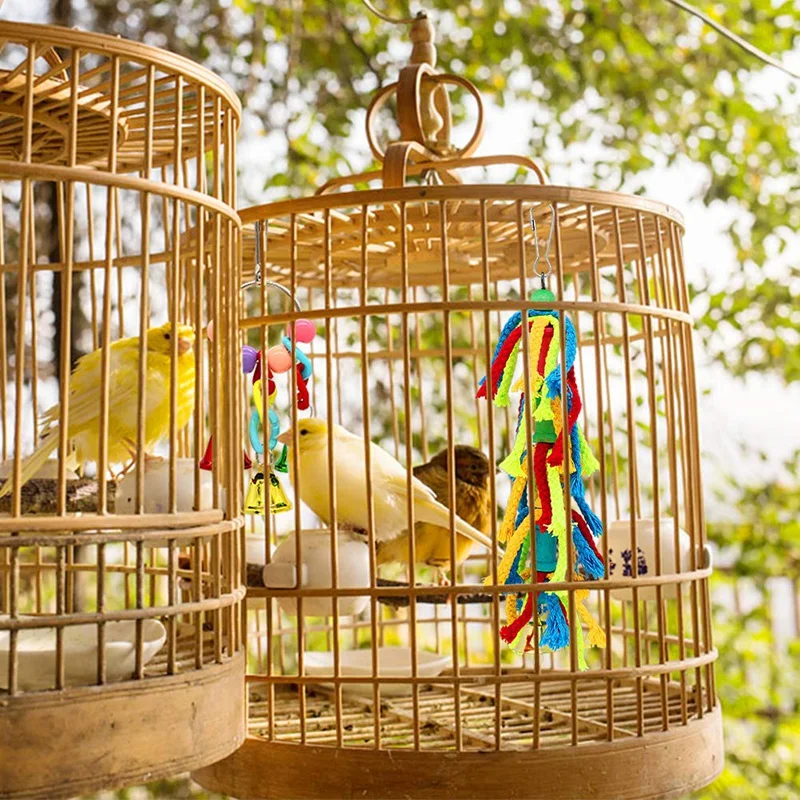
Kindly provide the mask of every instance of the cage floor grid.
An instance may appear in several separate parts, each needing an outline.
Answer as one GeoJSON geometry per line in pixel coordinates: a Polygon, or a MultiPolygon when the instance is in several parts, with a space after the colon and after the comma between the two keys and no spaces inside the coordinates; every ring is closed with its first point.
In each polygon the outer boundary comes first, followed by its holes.
{"type": "MultiPolygon", "coordinates": [[[[418,709],[419,748],[427,750],[457,750],[457,716],[460,721],[461,750],[496,749],[496,687],[472,684],[459,686],[458,703],[453,686],[420,687],[418,709]]],[[[319,745],[338,745],[336,702],[330,686],[308,686],[305,699],[305,733],[300,718],[300,694],[296,687],[275,687],[272,737],[269,728],[269,690],[262,685],[250,688],[249,735],[279,742],[319,745]]],[[[377,727],[371,697],[343,693],[341,705],[341,746],[368,748],[415,748],[415,722],[413,697],[382,697],[377,727]]],[[[618,740],[665,729],[661,691],[659,685],[643,684],[640,698],[635,681],[612,684],[613,738],[618,740]]],[[[502,684],[499,706],[500,749],[531,749],[534,745],[536,711],[534,682],[522,681],[502,684]]],[[[570,681],[542,683],[538,715],[538,747],[569,746],[573,740],[573,700],[570,681]]],[[[609,740],[607,684],[599,681],[576,686],[575,709],[577,743],[609,740]]],[[[678,684],[669,684],[667,692],[667,725],[673,728],[698,715],[695,694],[687,689],[685,717],[678,684]]]]}

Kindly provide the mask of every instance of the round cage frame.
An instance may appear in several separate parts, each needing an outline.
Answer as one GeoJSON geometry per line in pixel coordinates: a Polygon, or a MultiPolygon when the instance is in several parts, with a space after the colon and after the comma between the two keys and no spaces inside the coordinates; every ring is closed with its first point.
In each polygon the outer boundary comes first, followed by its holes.
{"type": "MultiPolygon", "coordinates": [[[[507,586],[496,577],[499,519],[491,516],[491,553],[473,553],[443,585],[417,558],[411,535],[401,581],[388,578],[375,553],[376,478],[367,467],[369,585],[340,586],[342,532],[350,522],[337,496],[321,525],[330,537],[328,585],[305,585],[304,535],[295,536],[294,572],[288,584],[265,586],[260,564],[248,564],[248,738],[235,754],[193,774],[204,787],[241,798],[289,797],[612,798],[676,797],[709,783],[723,768],[721,717],[715,692],[708,579],[712,568],[705,545],[691,317],[682,250],[683,219],[670,206],[623,194],[546,185],[540,169],[521,156],[473,157],[482,121],[465,149],[450,145],[446,85],[466,82],[435,74],[431,26],[422,16],[413,22],[414,53],[395,84],[378,93],[368,116],[369,142],[383,169],[331,182],[312,197],[243,209],[245,272],[254,261],[255,235],[261,236],[259,277],[280,283],[306,303],[303,312],[272,308],[265,293],[240,323],[244,338],[267,347],[277,331],[304,317],[325,329],[309,356],[316,366],[312,403],[317,415],[383,446],[409,470],[442,447],[451,459],[456,444],[476,444],[488,454],[491,476],[513,444],[516,414],[475,396],[483,377],[489,383],[492,351],[509,313],[551,310],[561,326],[570,318],[577,333],[576,373],[583,388],[582,425],[596,452],[600,470],[584,483],[606,533],[600,543],[605,575],[596,581],[563,580],[571,644],[555,653],[543,647],[534,621],[530,651],[515,656],[499,638],[507,586]],[[540,185],[462,184],[459,169],[498,163],[530,167],[540,185]],[[586,589],[607,643],[580,670],[575,631],[587,625],[576,609],[586,589]],[[373,131],[374,113],[395,91],[402,140],[381,148],[373,131]],[[551,239],[553,301],[529,299],[535,267],[551,239]],[[381,647],[406,647],[401,674],[383,671],[381,647]],[[623,524],[624,568],[613,564],[609,522],[623,524]],[[323,599],[334,606],[331,617],[305,617],[302,605],[323,599]],[[433,675],[425,671],[425,647],[447,657],[447,666],[433,675]],[[363,613],[339,618],[336,608],[361,597],[363,613]],[[648,535],[655,555],[644,573],[637,562],[648,535]],[[381,188],[341,192],[346,184],[382,180],[381,188]],[[352,651],[367,652],[355,668],[352,651]],[[410,186],[414,173],[429,178],[410,186]]],[[[297,501],[292,515],[262,517],[268,567],[278,544],[311,524],[297,501]]],[[[293,410],[290,459],[295,477],[295,495],[338,469],[335,436],[327,437],[327,463],[311,476],[298,471],[299,413],[293,410]]],[[[537,598],[549,585],[532,580],[514,588],[537,598]]],[[[451,513],[449,559],[456,559],[455,521],[451,513]]],[[[497,509],[500,477],[487,488],[497,509]]],[[[532,369],[518,378],[529,397],[532,369]]],[[[522,364],[529,363],[526,336],[522,336],[522,364]]]]}
{"type": "Polygon", "coordinates": [[[123,39],[46,26],[2,22],[0,26],[0,172],[3,200],[0,264],[0,398],[6,495],[0,500],[0,793],[5,797],[65,797],[165,776],[213,762],[232,752],[243,741],[244,653],[240,493],[242,469],[228,454],[241,435],[226,388],[239,370],[234,336],[239,310],[237,272],[240,224],[235,208],[236,180],[235,141],[242,108],[232,91],[214,74],[185,59],[123,39]],[[24,483],[27,454],[53,434],[57,425],[56,458],[24,483]],[[93,383],[70,377],[81,349],[95,352],[93,383]],[[90,415],[98,444],[73,453],[71,443],[79,440],[80,414],[90,415]],[[119,441],[131,427],[125,479],[106,481],[109,471],[120,477],[119,441]],[[211,472],[197,470],[211,433],[218,458],[211,472]],[[42,315],[48,280],[53,282],[52,317],[42,315]],[[201,333],[209,319],[219,320],[214,343],[201,333]],[[189,250],[182,247],[188,229],[204,231],[189,250]],[[154,351],[149,335],[163,323],[163,343],[154,351]],[[48,430],[40,430],[44,409],[56,402],[48,430]],[[68,470],[72,456],[79,457],[80,477],[68,470]],[[161,454],[148,452],[160,437],[166,442],[161,454]],[[125,337],[135,337],[124,352],[115,343],[125,337]],[[95,479],[82,468],[95,461],[95,479]]]}

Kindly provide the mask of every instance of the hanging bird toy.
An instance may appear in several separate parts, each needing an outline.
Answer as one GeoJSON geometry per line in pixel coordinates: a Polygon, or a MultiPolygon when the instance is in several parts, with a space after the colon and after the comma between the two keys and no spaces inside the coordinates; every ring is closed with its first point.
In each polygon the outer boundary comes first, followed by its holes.
{"type": "MultiPolygon", "coordinates": [[[[247,426],[248,439],[255,456],[255,464],[244,451],[244,468],[254,470],[246,493],[244,511],[250,514],[263,514],[265,510],[265,481],[269,486],[270,513],[278,513],[291,510],[292,505],[284,490],[277,473],[288,473],[287,448],[285,444],[276,458],[280,421],[274,407],[278,392],[274,375],[288,373],[295,367],[297,395],[295,400],[298,410],[310,409],[308,384],[312,374],[312,365],[309,357],[297,345],[311,343],[316,335],[316,323],[307,319],[300,319],[289,325],[280,343],[266,351],[266,359],[262,359],[262,352],[248,345],[242,347],[242,370],[245,375],[251,375],[251,399],[254,407],[250,413],[247,426]],[[264,372],[266,372],[267,390],[267,411],[269,435],[267,443],[267,457],[261,432],[264,427],[264,372]],[[265,462],[270,469],[265,470],[265,462]]],[[[255,222],[255,278],[243,284],[241,290],[262,286],[261,265],[261,222],[255,222]]],[[[298,300],[284,287],[272,281],[263,281],[263,285],[276,289],[289,297],[297,310],[301,310],[298,300]]],[[[211,469],[212,443],[210,438],[204,459],[199,463],[202,469],[211,469]]],[[[213,327],[210,322],[206,331],[210,339],[213,335],[213,327]]]]}
{"type": "MultiPolygon", "coordinates": [[[[522,377],[512,384],[523,335],[522,313],[516,311],[503,328],[491,362],[490,379],[493,403],[500,408],[510,405],[509,392],[522,391],[513,449],[500,466],[514,481],[498,539],[507,546],[498,569],[498,580],[507,586],[529,583],[556,583],[571,580],[595,580],[605,576],[604,562],[594,540],[602,534],[602,523],[589,506],[582,481],[600,466],[590,449],[578,421],[582,405],[574,368],[578,340],[572,322],[565,316],[562,331],[558,311],[529,309],[526,314],[529,346],[530,399],[526,397],[522,377]],[[528,447],[532,448],[533,486],[535,499],[533,513],[529,507],[528,447]],[[565,483],[571,496],[571,525],[567,525],[565,503],[565,483]],[[566,388],[562,385],[561,336],[564,340],[566,388]],[[574,561],[568,565],[567,535],[572,537],[574,561]],[[536,574],[532,575],[532,534],[535,534],[536,574]],[[567,434],[562,436],[564,401],[567,405],[567,434]],[[528,435],[526,406],[529,402],[533,433],[528,435]],[[569,438],[568,465],[563,439],[569,438]]],[[[534,601],[537,607],[541,629],[540,645],[556,652],[570,644],[569,604],[567,591],[511,592],[506,597],[507,623],[500,631],[501,638],[518,650],[530,649],[535,630],[529,630],[524,645],[520,645],[528,625],[534,621],[534,601]]],[[[579,668],[586,669],[583,625],[588,629],[588,645],[605,647],[605,634],[584,605],[589,590],[575,592],[575,608],[579,619],[573,628],[579,668]]],[[[531,301],[548,304],[556,299],[545,283],[553,270],[549,258],[556,213],[551,205],[552,220],[545,253],[546,272],[536,271],[540,258],[536,223],[531,209],[530,218],[535,246],[534,272],[541,280],[541,288],[532,294],[531,301]]],[[[487,397],[486,378],[480,384],[478,397],[487,397]]]]}

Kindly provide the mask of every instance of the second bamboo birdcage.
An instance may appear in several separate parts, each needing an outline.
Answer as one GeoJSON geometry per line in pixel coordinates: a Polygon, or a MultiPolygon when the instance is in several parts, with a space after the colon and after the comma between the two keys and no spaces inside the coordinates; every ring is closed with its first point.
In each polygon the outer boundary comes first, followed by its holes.
{"type": "MultiPolygon", "coordinates": [[[[243,340],[263,353],[304,317],[317,325],[310,347],[283,340],[294,357],[303,348],[313,368],[308,411],[293,408],[285,423],[294,510],[260,517],[261,547],[248,549],[248,739],[234,755],[194,774],[204,786],[242,798],[284,797],[621,798],[678,796],[710,782],[722,768],[721,717],[715,692],[693,346],[679,212],[663,204],[617,193],[549,186],[537,165],[519,156],[473,157],[483,129],[480,97],[468,81],[434,72],[431,28],[423,16],[412,24],[413,62],[373,102],[367,120],[369,144],[383,169],[326,184],[315,196],[245,209],[244,268],[256,264],[263,291],[241,323],[243,340]],[[460,151],[450,143],[448,85],[467,89],[478,100],[479,120],[473,139],[460,151]],[[510,163],[530,172],[531,184],[464,184],[461,169],[510,163]],[[451,509],[445,523],[420,527],[421,506],[406,499],[422,478],[451,509]],[[377,111],[394,95],[402,140],[383,146],[374,130],[377,111]],[[460,514],[486,535],[485,545],[461,546],[451,497],[460,514]],[[298,307],[276,307],[266,284],[281,286],[298,307]],[[386,542],[393,497],[404,520],[386,542]],[[404,466],[389,480],[386,457],[404,466]],[[348,190],[347,184],[372,182],[379,188],[348,190]],[[316,451],[303,445],[305,436],[316,437],[316,451]]],[[[288,396],[296,397],[303,372],[287,371],[288,396]]]]}

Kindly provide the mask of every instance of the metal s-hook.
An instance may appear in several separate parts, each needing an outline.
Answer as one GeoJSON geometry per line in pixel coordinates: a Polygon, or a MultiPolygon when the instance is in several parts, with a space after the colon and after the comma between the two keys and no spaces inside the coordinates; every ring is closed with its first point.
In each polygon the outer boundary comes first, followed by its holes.
{"type": "MultiPolygon", "coordinates": [[[[261,286],[262,282],[262,269],[263,259],[261,237],[262,221],[256,220],[254,224],[255,240],[254,276],[253,280],[244,282],[240,288],[242,290],[256,286],[261,286]]],[[[268,222],[267,224],[267,233],[268,231],[268,222]]]]}
{"type": "Polygon", "coordinates": [[[541,279],[541,288],[546,290],[547,278],[553,273],[553,268],[550,258],[550,252],[554,233],[556,212],[552,202],[549,206],[551,214],[551,221],[544,257],[547,268],[546,272],[539,271],[537,267],[541,259],[537,226],[535,217],[533,211],[533,207],[529,208],[529,218],[534,240],[535,250],[535,260],[532,267],[534,274],[541,279]]]}
{"type": "Polygon", "coordinates": [[[254,279],[243,283],[240,289],[244,290],[249,288],[265,286],[279,291],[285,295],[293,304],[296,311],[302,311],[302,307],[299,301],[296,297],[290,290],[278,283],[270,280],[263,280],[262,275],[262,268],[264,259],[262,251],[262,242],[261,238],[262,224],[265,225],[265,236],[268,237],[268,221],[264,223],[258,219],[254,224],[255,236],[255,256],[254,279]]]}
{"type": "MultiPolygon", "coordinates": [[[[255,280],[259,285],[261,282],[261,270],[263,262],[262,250],[261,231],[262,222],[258,220],[254,222],[255,240],[255,267],[254,272],[255,280]]],[[[268,235],[268,221],[267,223],[267,237],[268,235]]]]}

